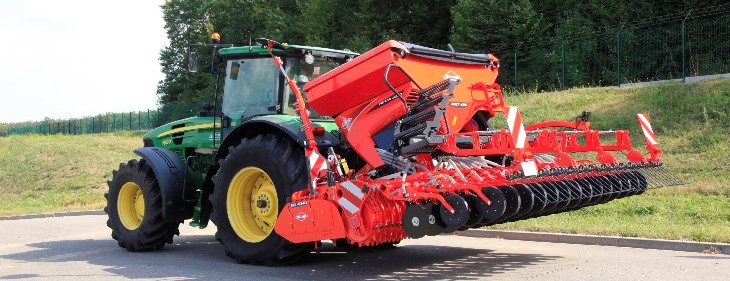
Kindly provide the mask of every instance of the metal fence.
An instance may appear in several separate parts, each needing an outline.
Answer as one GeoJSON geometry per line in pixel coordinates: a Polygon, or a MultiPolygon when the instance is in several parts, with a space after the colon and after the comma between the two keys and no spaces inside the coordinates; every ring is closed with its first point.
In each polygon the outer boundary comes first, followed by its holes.
{"type": "Polygon", "coordinates": [[[156,127],[160,115],[159,110],[142,111],[121,113],[107,113],[94,116],[79,118],[57,120],[51,119],[35,122],[28,122],[13,124],[8,130],[8,135],[19,134],[68,134],[72,135],[81,134],[107,133],[119,131],[126,131],[147,130],[156,127]]]}
{"type": "Polygon", "coordinates": [[[131,131],[150,130],[171,121],[189,117],[197,115],[203,108],[202,103],[198,102],[172,102],[153,110],[127,112],[121,113],[107,113],[89,117],[66,119],[47,119],[43,121],[31,122],[26,122],[11,124],[7,131],[0,133],[0,136],[6,135],[23,134],[68,134],[72,135],[83,134],[108,133],[122,131],[131,131]]]}
{"type": "Polygon", "coordinates": [[[557,38],[527,42],[519,42],[512,46],[501,47],[491,51],[501,59],[500,77],[498,82],[504,86],[519,91],[550,91],[574,87],[591,86],[618,86],[628,83],[678,79],[684,80],[686,77],[730,73],[730,4],[718,7],[710,8],[628,24],[617,25],[615,29],[591,34],[584,34],[563,39],[557,38]]]}

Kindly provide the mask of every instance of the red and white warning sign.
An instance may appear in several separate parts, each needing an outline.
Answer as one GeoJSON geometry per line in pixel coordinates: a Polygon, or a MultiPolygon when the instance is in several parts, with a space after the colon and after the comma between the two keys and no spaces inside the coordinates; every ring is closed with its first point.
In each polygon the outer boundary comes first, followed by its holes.
{"type": "Polygon", "coordinates": [[[312,150],[307,150],[306,152],[309,164],[312,182],[312,187],[316,186],[316,179],[320,171],[327,169],[326,159],[318,153],[312,150]]]}
{"type": "Polygon", "coordinates": [[[342,192],[342,197],[338,199],[337,203],[350,213],[354,214],[359,211],[361,206],[363,202],[363,198],[365,195],[358,186],[350,181],[346,181],[339,184],[340,188],[342,192]]]}
{"type": "Polygon", "coordinates": [[[637,114],[639,123],[646,141],[646,142],[656,146],[657,143],[656,138],[653,132],[653,130],[647,117],[643,114],[637,114]]]}
{"type": "Polygon", "coordinates": [[[507,107],[507,120],[510,132],[516,148],[520,149],[525,147],[526,139],[526,134],[521,115],[517,107],[507,107]]]}

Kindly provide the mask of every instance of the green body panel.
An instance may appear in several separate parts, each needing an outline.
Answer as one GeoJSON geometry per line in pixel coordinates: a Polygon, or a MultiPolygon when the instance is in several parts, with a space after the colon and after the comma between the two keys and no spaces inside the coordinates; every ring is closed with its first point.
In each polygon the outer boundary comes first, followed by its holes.
{"type": "MultiPolygon", "coordinates": [[[[336,131],[340,131],[333,119],[320,119],[318,120],[311,120],[314,126],[320,126],[324,128],[328,132],[333,133],[336,131]]],[[[301,120],[298,116],[284,115],[269,115],[269,116],[280,120],[290,124],[296,127],[301,127],[301,120]]],[[[256,117],[252,119],[252,120],[256,120],[256,117]]]]}
{"type": "Polygon", "coordinates": [[[268,50],[263,48],[259,45],[257,46],[245,46],[225,48],[219,50],[219,54],[222,55],[247,54],[256,54],[264,56],[269,55],[268,50]]]}
{"type": "MultiPolygon", "coordinates": [[[[173,151],[184,157],[183,152],[185,148],[205,148],[214,149],[213,142],[213,133],[214,117],[192,117],[178,120],[177,120],[161,126],[145,134],[143,138],[151,139],[154,146],[169,149],[173,151]]],[[[215,123],[217,140],[220,140],[220,124],[219,121],[215,123]]]]}
{"type": "MultiPolygon", "coordinates": [[[[221,142],[221,126],[218,119],[215,123],[215,134],[216,146],[213,145],[213,129],[214,117],[192,117],[178,120],[177,120],[161,126],[145,134],[143,138],[151,140],[154,147],[159,147],[169,149],[177,153],[182,158],[187,157],[186,150],[190,148],[217,149],[221,142]]],[[[301,127],[301,119],[297,116],[278,114],[274,115],[256,116],[246,121],[250,122],[267,118],[274,118],[285,122],[297,128],[301,127]]],[[[325,119],[323,120],[313,120],[314,125],[324,127],[327,132],[333,133],[339,130],[333,119],[325,119]]],[[[226,132],[232,128],[224,128],[224,137],[226,132]]],[[[231,127],[236,127],[233,123],[231,127]]]]}
{"type": "MultiPolygon", "coordinates": [[[[199,189],[202,185],[208,169],[212,164],[212,157],[189,157],[201,154],[211,154],[216,147],[213,145],[214,117],[190,117],[165,124],[145,134],[142,138],[151,140],[153,146],[168,149],[176,153],[187,164],[189,173],[192,181],[192,185],[199,189]]],[[[215,122],[215,129],[216,143],[220,144],[220,122],[215,122]]]]}

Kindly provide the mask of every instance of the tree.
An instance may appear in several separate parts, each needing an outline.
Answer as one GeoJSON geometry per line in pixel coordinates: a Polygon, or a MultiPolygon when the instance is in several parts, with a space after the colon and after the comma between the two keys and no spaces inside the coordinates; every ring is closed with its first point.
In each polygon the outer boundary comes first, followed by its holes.
{"type": "MultiPolygon", "coordinates": [[[[158,97],[161,105],[181,101],[186,101],[198,99],[203,91],[210,88],[213,83],[207,73],[210,69],[209,65],[201,64],[199,73],[190,73],[187,68],[189,52],[192,44],[207,42],[212,30],[212,25],[208,18],[203,0],[177,0],[175,1],[167,1],[162,6],[165,28],[171,45],[162,49],[160,55],[161,69],[166,78],[158,83],[158,97]]],[[[209,57],[202,56],[201,61],[209,57]]]]}
{"type": "Polygon", "coordinates": [[[489,51],[501,49],[507,46],[514,46],[521,42],[549,36],[548,30],[553,25],[544,21],[542,14],[535,11],[529,0],[519,0],[515,1],[503,0],[462,0],[452,7],[453,26],[451,36],[451,40],[454,46],[460,50],[479,51],[489,51]]]}

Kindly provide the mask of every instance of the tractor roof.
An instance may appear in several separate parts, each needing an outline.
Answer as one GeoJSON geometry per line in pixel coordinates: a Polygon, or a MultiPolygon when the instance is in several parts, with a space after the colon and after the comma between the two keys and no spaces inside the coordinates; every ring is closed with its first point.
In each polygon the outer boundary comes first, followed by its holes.
{"type": "MultiPolygon", "coordinates": [[[[292,45],[284,45],[284,47],[281,51],[286,54],[293,55],[302,54],[306,51],[310,51],[314,54],[332,57],[344,57],[348,56],[352,57],[357,56],[360,54],[346,50],[340,50],[310,46],[292,45]]],[[[258,45],[254,46],[243,46],[224,48],[219,51],[219,55],[222,57],[246,57],[269,56],[268,49],[258,45]]]]}

